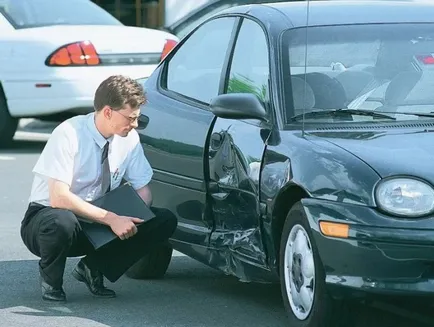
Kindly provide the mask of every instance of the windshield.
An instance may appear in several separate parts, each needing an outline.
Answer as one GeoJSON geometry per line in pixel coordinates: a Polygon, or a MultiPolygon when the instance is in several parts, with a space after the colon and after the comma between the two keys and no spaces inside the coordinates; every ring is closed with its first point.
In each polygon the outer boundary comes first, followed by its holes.
{"type": "Polygon", "coordinates": [[[4,15],[9,22],[17,29],[55,25],[122,25],[120,22],[107,12],[89,0],[69,0],[65,1],[55,0],[0,0],[0,13],[4,15]]]}
{"type": "MultiPolygon", "coordinates": [[[[434,24],[377,24],[375,25],[327,26],[293,29],[285,32],[283,38],[283,45],[288,55],[284,61],[286,106],[285,115],[287,122],[291,122],[291,117],[312,111],[324,110],[347,109],[393,113],[402,113],[397,115],[397,119],[418,119],[419,117],[403,113],[434,113],[434,24]],[[306,36],[308,41],[306,50],[306,36]]],[[[331,115],[329,120],[323,115],[311,115],[305,120],[337,121],[341,122],[343,118],[337,120],[331,115]]],[[[351,120],[372,120],[373,118],[364,114],[357,117],[349,116],[351,120]]]]}

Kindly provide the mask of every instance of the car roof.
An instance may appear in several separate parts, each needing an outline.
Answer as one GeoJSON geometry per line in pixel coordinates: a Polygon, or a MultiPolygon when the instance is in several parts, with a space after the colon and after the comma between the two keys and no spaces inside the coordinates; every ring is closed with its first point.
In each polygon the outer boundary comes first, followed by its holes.
{"type": "MultiPolygon", "coordinates": [[[[397,23],[434,23],[434,1],[400,0],[389,1],[383,0],[374,1],[370,0],[348,0],[344,1],[336,0],[309,1],[309,26],[339,25],[354,24],[397,23]]],[[[251,14],[262,20],[266,20],[267,15],[260,14],[265,10],[276,10],[288,18],[293,27],[303,27],[307,26],[307,1],[294,1],[292,2],[285,2],[247,5],[230,8],[223,11],[226,13],[246,13],[251,14]]]]}
{"type": "MultiPolygon", "coordinates": [[[[201,5],[185,15],[175,21],[169,25],[165,25],[164,28],[174,30],[183,25],[200,18],[201,16],[206,14],[216,8],[222,7],[228,5],[232,7],[253,4],[272,2],[280,2],[276,0],[275,1],[271,0],[209,0],[209,1],[201,5]]],[[[291,1],[289,0],[279,0],[282,1],[291,1]]]]}

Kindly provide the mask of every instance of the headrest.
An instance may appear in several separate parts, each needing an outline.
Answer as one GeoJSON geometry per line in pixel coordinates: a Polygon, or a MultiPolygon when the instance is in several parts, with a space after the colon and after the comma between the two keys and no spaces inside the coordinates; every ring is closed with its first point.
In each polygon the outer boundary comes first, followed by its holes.
{"type": "Polygon", "coordinates": [[[411,100],[412,98],[417,101],[426,98],[433,98],[432,94],[434,85],[434,74],[426,74],[427,76],[422,77],[422,72],[418,71],[405,71],[398,74],[389,84],[386,90],[384,99],[386,105],[404,105],[406,100],[411,100]]]}
{"type": "Polygon", "coordinates": [[[412,67],[413,59],[415,54],[428,52],[431,44],[430,42],[414,42],[408,38],[408,42],[397,42],[393,40],[383,42],[379,48],[374,71],[375,76],[380,79],[392,79],[401,72],[406,71],[412,67]]]}
{"type": "MultiPolygon", "coordinates": [[[[325,74],[316,72],[306,74],[306,80],[312,89],[315,99],[315,109],[340,109],[346,106],[347,99],[345,91],[341,83],[335,78],[329,76],[325,74]]],[[[302,78],[305,78],[301,75],[298,75],[302,78]]]]}
{"type": "Polygon", "coordinates": [[[312,89],[301,77],[291,76],[292,92],[293,96],[294,110],[294,114],[296,115],[300,113],[305,109],[308,110],[312,109],[315,105],[315,97],[312,89]]]}
{"type": "Polygon", "coordinates": [[[347,101],[351,101],[362,94],[364,89],[374,81],[374,77],[371,73],[364,71],[357,71],[347,70],[334,77],[339,81],[343,87],[346,93],[347,101]]]}

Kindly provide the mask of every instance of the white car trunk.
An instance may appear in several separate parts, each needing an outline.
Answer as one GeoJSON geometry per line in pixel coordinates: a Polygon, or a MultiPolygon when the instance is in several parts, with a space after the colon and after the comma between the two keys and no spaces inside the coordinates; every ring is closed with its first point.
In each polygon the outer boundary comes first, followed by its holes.
{"type": "Polygon", "coordinates": [[[50,74],[53,68],[45,65],[45,60],[55,51],[66,44],[83,41],[91,41],[99,55],[132,54],[161,54],[167,39],[177,40],[175,36],[162,31],[137,27],[119,26],[105,26],[56,25],[52,26],[15,30],[7,35],[0,35],[0,42],[2,46],[0,50],[0,76],[6,79],[11,78],[15,79],[18,75],[22,78],[34,78],[35,74],[50,74]]]}
{"type": "Polygon", "coordinates": [[[17,32],[26,38],[37,39],[41,41],[45,40],[50,43],[60,46],[66,43],[89,40],[94,46],[99,54],[126,53],[161,53],[166,39],[173,39],[174,36],[165,32],[151,29],[125,26],[94,26],[90,25],[86,26],[76,25],[60,25],[18,30],[17,32]]]}

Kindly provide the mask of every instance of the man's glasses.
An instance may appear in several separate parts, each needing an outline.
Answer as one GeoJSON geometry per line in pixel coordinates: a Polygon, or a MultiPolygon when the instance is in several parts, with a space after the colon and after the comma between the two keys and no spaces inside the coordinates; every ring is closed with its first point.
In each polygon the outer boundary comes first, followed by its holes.
{"type": "Polygon", "coordinates": [[[130,124],[134,124],[137,120],[138,123],[139,116],[135,117],[133,117],[127,116],[116,110],[111,109],[113,110],[112,111],[117,113],[130,121],[130,124]]]}

